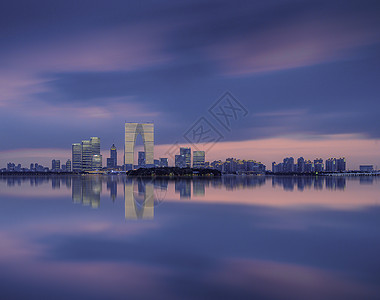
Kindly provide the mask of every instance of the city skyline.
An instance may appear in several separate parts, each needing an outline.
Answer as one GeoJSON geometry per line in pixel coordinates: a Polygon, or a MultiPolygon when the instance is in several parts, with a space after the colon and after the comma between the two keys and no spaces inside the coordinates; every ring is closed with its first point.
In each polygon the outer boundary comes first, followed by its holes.
{"type": "Polygon", "coordinates": [[[5,166],[8,161],[30,162],[46,158],[46,166],[53,157],[62,160],[68,158],[68,145],[87,136],[99,136],[107,147],[102,149],[102,155],[113,142],[119,150],[123,148],[123,130],[118,130],[125,120],[154,123],[159,129],[155,137],[158,156],[162,156],[179,137],[181,146],[189,146],[183,136],[199,118],[206,115],[223,138],[207,154],[214,159],[226,159],[234,149],[235,156],[245,158],[254,157],[268,165],[284,156],[309,157],[346,156],[350,169],[366,163],[380,166],[380,128],[377,113],[380,109],[378,79],[380,67],[379,49],[380,5],[375,1],[350,1],[344,5],[329,1],[298,2],[294,1],[247,2],[209,1],[198,5],[181,2],[150,3],[145,6],[119,1],[98,1],[90,7],[85,3],[67,1],[60,3],[35,0],[33,4],[5,2],[0,14],[3,21],[0,32],[4,39],[0,59],[0,127],[0,167],[5,166]],[[208,112],[226,91],[231,93],[246,110],[246,114],[226,129],[208,112]],[[20,6],[26,7],[28,18],[20,14],[20,6]],[[85,16],[78,14],[79,10],[87,12],[85,16]],[[214,9],[217,13],[210,15],[210,9],[214,9]]]}

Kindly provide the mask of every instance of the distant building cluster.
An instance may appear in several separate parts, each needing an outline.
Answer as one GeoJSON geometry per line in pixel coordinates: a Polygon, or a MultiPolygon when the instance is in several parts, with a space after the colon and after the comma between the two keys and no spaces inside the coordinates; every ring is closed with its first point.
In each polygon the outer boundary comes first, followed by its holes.
{"type": "Polygon", "coordinates": [[[279,163],[273,162],[272,165],[272,173],[302,173],[325,172],[342,172],[346,171],[346,158],[329,158],[324,162],[322,158],[318,158],[313,161],[309,160],[306,160],[302,157],[298,158],[296,163],[293,157],[288,157],[283,159],[283,162],[279,163]]]}
{"type": "Polygon", "coordinates": [[[84,140],[80,143],[76,143],[72,144],[72,170],[75,172],[87,171],[98,170],[102,168],[102,156],[100,153],[100,138],[96,137],[91,137],[90,140],[84,140]]]}
{"type": "MultiPolygon", "coordinates": [[[[31,163],[29,168],[23,168],[20,164],[8,163],[6,169],[0,169],[1,172],[73,172],[77,173],[84,172],[103,172],[126,171],[141,168],[152,168],[169,167],[169,162],[167,157],[161,157],[158,159],[154,159],[154,123],[131,123],[125,122],[124,162],[118,166],[117,149],[114,143],[110,148],[110,157],[106,159],[106,167],[103,167],[102,156],[100,150],[100,137],[92,137],[88,140],[83,140],[79,143],[72,144],[72,158],[61,164],[61,159],[52,159],[51,168],[35,163],[31,163]],[[140,134],[143,140],[144,151],[139,151],[137,157],[137,166],[134,162],[136,137],[140,134]]],[[[245,160],[233,158],[228,158],[224,161],[218,160],[211,162],[206,161],[205,152],[198,150],[194,151],[189,147],[180,147],[178,152],[174,157],[174,166],[178,168],[209,169],[214,169],[226,174],[262,174],[266,172],[266,167],[263,163],[252,160],[245,160]]],[[[324,160],[321,158],[317,158],[312,161],[300,157],[296,160],[292,157],[286,157],[281,163],[272,162],[272,173],[297,173],[342,172],[346,171],[346,158],[331,158],[324,160]]],[[[374,165],[360,165],[360,171],[369,173],[374,172],[374,165]]]]}

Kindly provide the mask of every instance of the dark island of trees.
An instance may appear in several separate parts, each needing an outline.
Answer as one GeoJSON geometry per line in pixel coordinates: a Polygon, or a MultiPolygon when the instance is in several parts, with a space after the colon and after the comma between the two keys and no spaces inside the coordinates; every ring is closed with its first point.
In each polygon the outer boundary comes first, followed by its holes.
{"type": "Polygon", "coordinates": [[[182,177],[194,177],[199,176],[201,177],[208,176],[221,177],[221,172],[217,170],[213,169],[203,169],[189,168],[167,167],[160,167],[158,168],[140,168],[136,170],[131,170],[127,172],[128,177],[129,176],[144,177],[159,176],[182,177]]]}

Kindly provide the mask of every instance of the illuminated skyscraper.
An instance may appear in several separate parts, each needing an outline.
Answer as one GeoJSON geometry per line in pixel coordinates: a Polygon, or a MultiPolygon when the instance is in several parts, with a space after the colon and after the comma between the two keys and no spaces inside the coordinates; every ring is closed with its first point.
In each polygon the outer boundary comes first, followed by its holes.
{"type": "Polygon", "coordinates": [[[98,170],[102,168],[102,155],[97,155],[97,154],[92,156],[92,169],[94,170],[98,170]]]}
{"type": "Polygon", "coordinates": [[[132,169],[134,162],[134,151],[136,139],[139,134],[142,136],[144,146],[145,158],[145,162],[147,167],[153,167],[154,163],[154,123],[125,123],[125,144],[124,163],[126,169],[132,169]]]}
{"type": "Polygon", "coordinates": [[[191,148],[182,148],[181,146],[180,151],[180,155],[183,155],[185,157],[185,161],[186,167],[190,168],[191,166],[191,148]]]}
{"type": "Polygon", "coordinates": [[[76,143],[72,144],[72,170],[75,172],[80,172],[82,169],[82,145],[79,143],[76,143]]]}
{"type": "Polygon", "coordinates": [[[92,154],[95,155],[100,155],[100,138],[96,137],[91,137],[90,140],[92,148],[92,154]]]}
{"type": "Polygon", "coordinates": [[[93,159],[92,145],[90,140],[83,140],[81,146],[82,144],[82,171],[88,171],[92,170],[92,157],[93,159]]]}
{"type": "Polygon", "coordinates": [[[193,151],[193,168],[204,168],[205,160],[205,151],[193,151]]]}

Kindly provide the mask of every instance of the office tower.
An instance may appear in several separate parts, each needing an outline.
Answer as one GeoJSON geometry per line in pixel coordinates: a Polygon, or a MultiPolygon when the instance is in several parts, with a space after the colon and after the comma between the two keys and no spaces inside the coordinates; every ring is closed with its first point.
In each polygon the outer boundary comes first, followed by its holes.
{"type": "Polygon", "coordinates": [[[76,143],[72,144],[72,171],[75,172],[80,172],[82,169],[82,145],[79,143],[76,143]]]}
{"type": "Polygon", "coordinates": [[[186,168],[186,163],[185,156],[183,155],[175,155],[175,167],[184,168],[186,168]]]}
{"type": "Polygon", "coordinates": [[[102,168],[102,155],[93,155],[92,158],[92,169],[94,170],[98,170],[102,168]]]}
{"type": "Polygon", "coordinates": [[[161,158],[159,159],[160,161],[160,167],[168,167],[168,158],[161,158]]]}
{"type": "Polygon", "coordinates": [[[33,163],[30,164],[30,169],[31,171],[35,168],[33,163]]]}
{"type": "Polygon", "coordinates": [[[314,168],[315,172],[322,172],[324,171],[324,167],[323,160],[322,158],[318,158],[314,160],[314,168]]]}
{"type": "Polygon", "coordinates": [[[70,159],[67,160],[65,166],[66,164],[66,170],[67,172],[71,172],[72,168],[72,164],[70,159]]]}
{"type": "Polygon", "coordinates": [[[145,167],[146,163],[145,156],[145,152],[139,151],[138,154],[138,167],[145,167]]]}
{"type": "Polygon", "coordinates": [[[92,162],[93,154],[92,149],[93,151],[92,145],[90,140],[83,140],[81,146],[82,144],[82,171],[88,171],[92,170],[92,162]]]}
{"type": "Polygon", "coordinates": [[[282,170],[286,173],[289,173],[294,172],[294,158],[292,157],[288,157],[290,158],[285,158],[283,161],[283,166],[284,170],[282,170]]]}
{"type": "Polygon", "coordinates": [[[117,150],[114,144],[113,144],[110,149],[110,158],[107,158],[107,168],[116,168],[117,166],[117,150]]]}
{"type": "Polygon", "coordinates": [[[152,167],[154,163],[154,123],[125,123],[125,143],[124,162],[126,170],[132,169],[134,161],[134,151],[135,147],[136,137],[140,134],[143,140],[145,156],[145,163],[147,167],[152,167]]]}
{"type": "Polygon", "coordinates": [[[160,167],[160,161],[158,159],[154,159],[154,166],[155,168],[160,167]]]}
{"type": "Polygon", "coordinates": [[[55,170],[56,162],[53,158],[51,166],[52,171],[53,170],[55,170]]]}
{"type": "Polygon", "coordinates": [[[191,166],[191,148],[182,148],[181,146],[180,151],[180,155],[184,155],[185,159],[185,161],[186,167],[190,168],[191,166]]]}
{"type": "Polygon", "coordinates": [[[91,137],[90,139],[92,150],[92,155],[100,155],[100,138],[96,137],[91,137]]]}
{"type": "Polygon", "coordinates": [[[193,168],[204,168],[205,160],[205,151],[193,151],[193,168]]]}
{"type": "Polygon", "coordinates": [[[336,158],[330,158],[326,160],[326,171],[329,172],[335,172],[337,171],[336,158]]]}
{"type": "Polygon", "coordinates": [[[297,172],[300,173],[304,173],[305,171],[305,161],[303,157],[301,157],[297,159],[297,172]]]}
{"type": "Polygon", "coordinates": [[[336,160],[337,167],[337,171],[339,172],[344,171],[346,171],[346,162],[345,158],[340,158],[336,160]]]}

